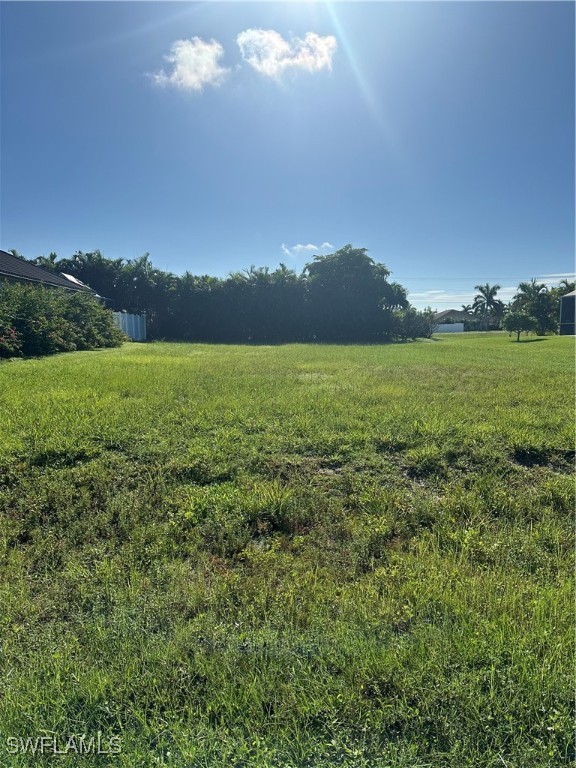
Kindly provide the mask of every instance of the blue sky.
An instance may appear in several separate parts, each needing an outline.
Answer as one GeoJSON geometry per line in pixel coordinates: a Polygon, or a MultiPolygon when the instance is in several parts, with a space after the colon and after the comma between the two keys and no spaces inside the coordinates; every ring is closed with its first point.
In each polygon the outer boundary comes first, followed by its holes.
{"type": "Polygon", "coordinates": [[[286,264],[298,270],[317,253],[329,253],[347,243],[366,248],[408,289],[414,304],[442,309],[470,302],[476,283],[500,283],[506,300],[520,281],[537,275],[553,285],[558,276],[574,273],[574,4],[570,2],[210,2],[206,3],[164,2],[1,2],[0,248],[15,248],[28,258],[55,251],[62,257],[99,248],[108,257],[134,258],[148,251],[155,265],[177,273],[222,275],[251,266],[286,264]]]}

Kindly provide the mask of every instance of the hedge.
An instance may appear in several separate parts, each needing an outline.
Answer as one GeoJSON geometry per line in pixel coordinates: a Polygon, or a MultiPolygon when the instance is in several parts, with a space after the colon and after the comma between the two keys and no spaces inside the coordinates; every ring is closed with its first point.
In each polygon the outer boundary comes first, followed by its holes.
{"type": "Polygon", "coordinates": [[[3,282],[0,286],[0,358],[47,355],[59,352],[119,346],[126,338],[113,322],[112,313],[102,305],[91,294],[35,285],[3,282]]]}

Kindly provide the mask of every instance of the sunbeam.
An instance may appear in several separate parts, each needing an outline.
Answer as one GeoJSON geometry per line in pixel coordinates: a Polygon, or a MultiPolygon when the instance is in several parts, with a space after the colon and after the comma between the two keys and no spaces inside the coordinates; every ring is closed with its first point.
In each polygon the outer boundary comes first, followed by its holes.
{"type": "Polygon", "coordinates": [[[336,9],[336,3],[331,0],[325,0],[324,4],[336,32],[339,45],[343,50],[356,80],[360,92],[369,112],[381,131],[385,145],[396,162],[406,171],[406,164],[400,140],[385,109],[381,99],[375,92],[372,86],[364,74],[353,46],[345,29],[338,16],[336,9]]]}

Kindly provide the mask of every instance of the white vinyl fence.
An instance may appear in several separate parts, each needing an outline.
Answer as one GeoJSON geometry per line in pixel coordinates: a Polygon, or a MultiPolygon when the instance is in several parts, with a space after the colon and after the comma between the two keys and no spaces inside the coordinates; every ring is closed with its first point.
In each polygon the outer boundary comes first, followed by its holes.
{"type": "Polygon", "coordinates": [[[447,323],[443,324],[440,324],[435,327],[433,333],[460,333],[464,331],[464,323],[447,323]]]}
{"type": "Polygon", "coordinates": [[[137,341],[146,341],[146,314],[138,315],[121,312],[113,312],[113,318],[116,325],[121,330],[132,340],[137,341]]]}

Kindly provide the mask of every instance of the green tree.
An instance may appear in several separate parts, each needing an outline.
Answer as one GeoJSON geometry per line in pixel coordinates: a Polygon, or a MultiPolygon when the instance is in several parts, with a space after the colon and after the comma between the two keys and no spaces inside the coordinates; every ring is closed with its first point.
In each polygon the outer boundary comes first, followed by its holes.
{"type": "Polygon", "coordinates": [[[122,259],[111,259],[104,257],[98,249],[92,252],[77,251],[72,257],[57,260],[52,258],[52,253],[49,258],[39,257],[36,261],[39,266],[55,271],[67,273],[78,279],[111,302],[114,309],[122,310],[126,308],[123,301],[121,279],[127,263],[122,259]]]}
{"type": "Polygon", "coordinates": [[[305,266],[303,273],[307,286],[308,307],[307,318],[310,331],[317,339],[325,341],[369,341],[384,338],[392,332],[392,310],[409,306],[403,286],[388,281],[390,272],[384,264],[378,263],[368,256],[367,248],[356,248],[349,244],[332,254],[314,257],[313,261],[305,266]]]}
{"type": "Polygon", "coordinates": [[[515,311],[521,311],[535,318],[537,322],[537,335],[544,335],[556,330],[558,314],[558,297],[553,294],[544,283],[538,283],[534,278],[529,282],[521,282],[518,287],[518,291],[513,300],[512,307],[515,311]]]}
{"type": "Polygon", "coordinates": [[[476,285],[475,288],[478,292],[474,299],[472,307],[475,314],[479,316],[481,321],[481,326],[487,331],[491,320],[495,323],[499,323],[504,311],[504,305],[502,301],[496,298],[497,293],[501,288],[500,284],[491,286],[487,283],[483,285],[476,285]]]}
{"type": "Polygon", "coordinates": [[[525,332],[527,333],[536,331],[538,324],[536,318],[533,317],[521,311],[511,311],[505,315],[502,325],[504,329],[510,333],[516,332],[517,336],[516,341],[519,342],[521,332],[525,332]]]}
{"type": "Polygon", "coordinates": [[[61,271],[57,263],[58,257],[55,252],[51,252],[48,257],[42,255],[34,259],[32,263],[33,263],[42,268],[52,272],[59,272],[61,271]]]}

